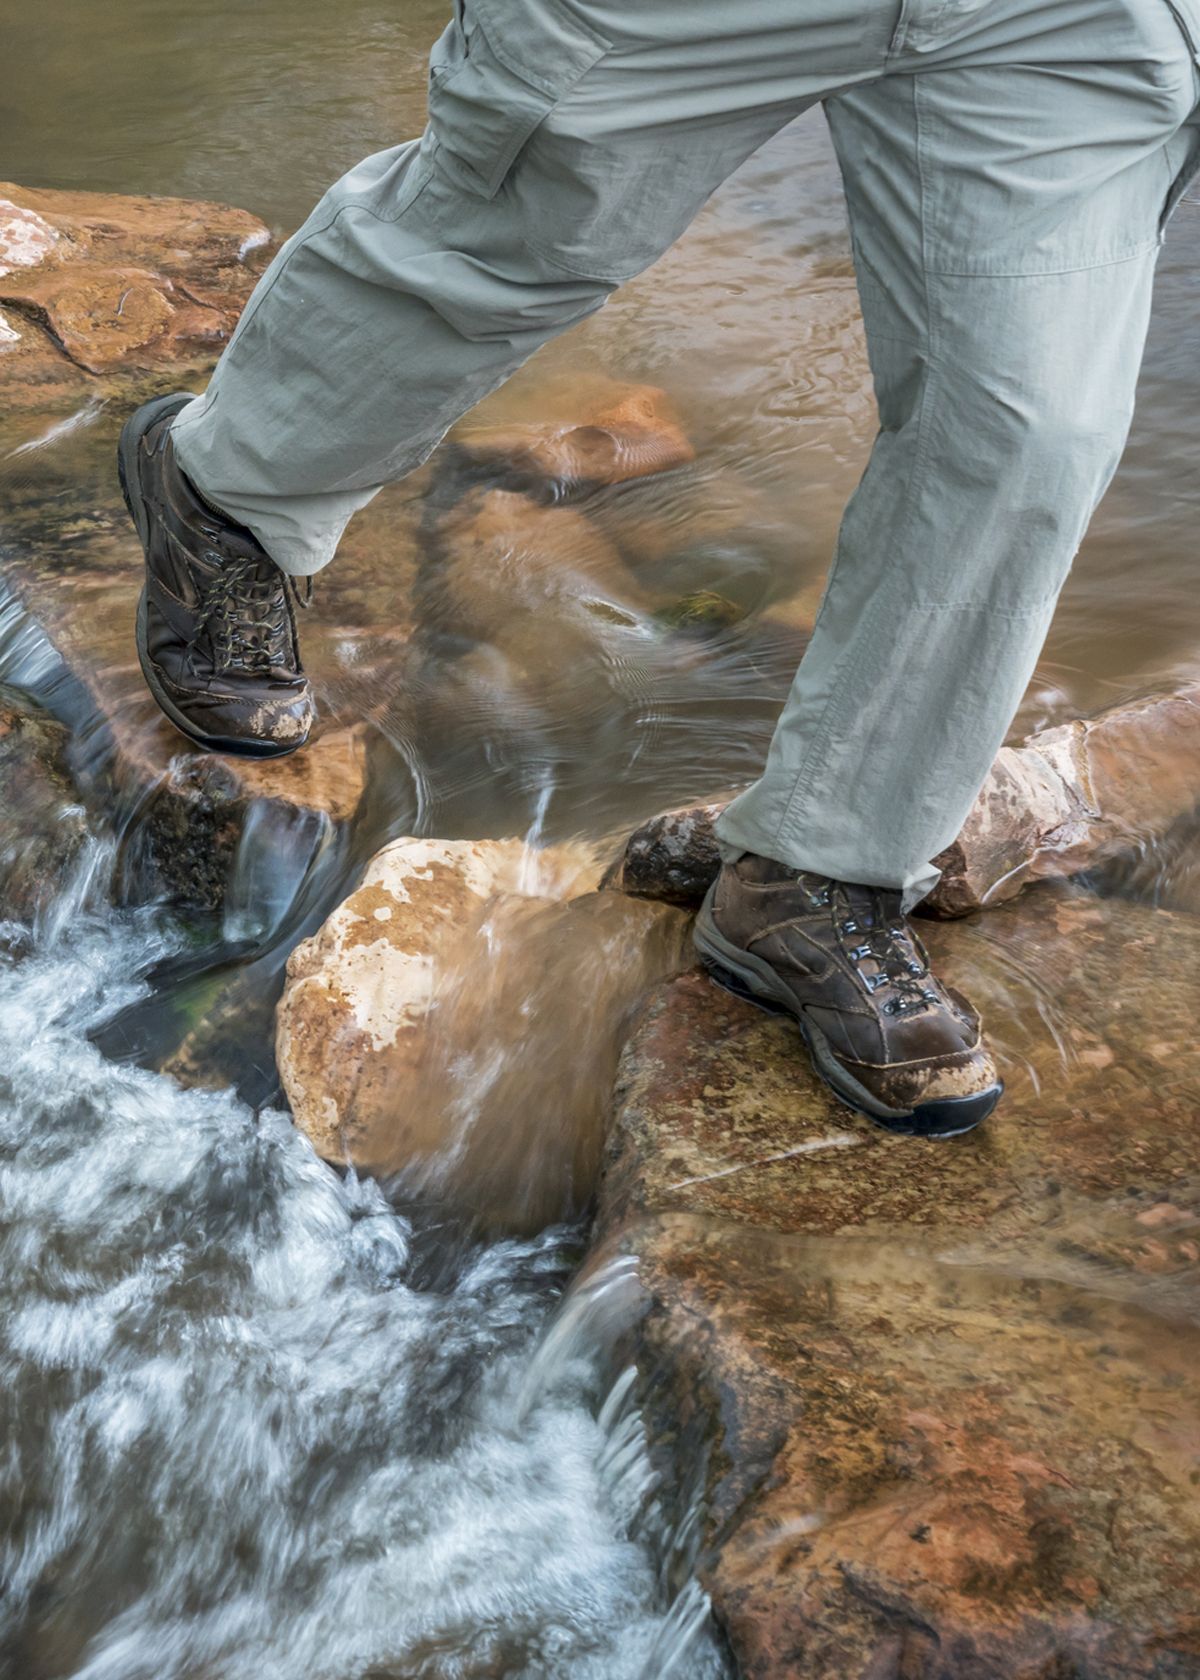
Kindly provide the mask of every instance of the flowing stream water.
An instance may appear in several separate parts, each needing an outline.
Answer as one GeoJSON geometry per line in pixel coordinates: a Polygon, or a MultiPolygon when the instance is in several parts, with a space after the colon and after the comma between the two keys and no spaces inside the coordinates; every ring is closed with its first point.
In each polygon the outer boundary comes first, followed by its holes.
{"type": "MultiPolygon", "coordinates": [[[[425,479],[381,496],[326,580],[306,645],[325,713],[374,725],[368,819],[340,851],[324,831],[281,837],[249,825],[221,929],[197,930],[152,907],[114,908],[114,835],[99,833],[35,929],[0,928],[0,1680],[716,1680],[727,1667],[697,1588],[682,1587],[626,1382],[607,1392],[612,1324],[628,1309],[621,1276],[593,1280],[546,1335],[582,1252],[578,1228],[485,1245],[322,1165],[248,1068],[241,1095],[188,1090],[144,1066],[156,1036],[233,964],[277,987],[285,952],[351,884],[369,851],[397,832],[597,837],[668,804],[721,791],[755,773],[811,614],[842,506],[864,462],[874,422],[835,165],[816,115],[777,137],[726,186],[672,253],[569,339],[552,346],[496,400],[496,416],[536,414],[546,394],[591,372],[666,387],[698,449],[695,469],[598,499],[591,516],[615,541],[640,532],[647,597],[598,568],[587,582],[601,608],[587,632],[521,640],[521,612],[452,574],[438,584],[455,612],[485,621],[472,646],[400,666],[425,479]],[[737,607],[737,621],[699,640],[660,632],[659,598],[717,591],[737,607]]],[[[287,231],[340,169],[421,127],[426,53],[446,10],[431,0],[256,0],[118,0],[93,8],[45,0],[6,11],[5,49],[22,68],[0,93],[1,174],[23,184],[206,197],[242,205],[287,231]]],[[[1086,543],[1013,734],[1200,676],[1200,600],[1194,574],[1199,485],[1191,465],[1199,333],[1187,300],[1200,256],[1200,206],[1184,202],[1164,254],[1138,419],[1122,469],[1086,543]]],[[[3,465],[5,495],[36,506],[38,562],[77,592],[125,660],[133,546],[112,478],[112,443],[120,416],[93,402],[51,434],[22,436],[3,465]]],[[[97,726],[52,657],[0,600],[0,678],[34,693],[70,722],[81,760],[97,726]]],[[[1179,879],[1196,900],[1191,838],[1147,855],[1131,891],[1152,900],[1179,879]]],[[[123,722],[148,729],[150,708],[131,674],[123,722]]]]}
{"type": "Polygon", "coordinates": [[[31,943],[10,926],[0,968],[0,1673],[14,1680],[213,1680],[224,1677],[577,1677],[594,1680],[724,1672],[694,1588],[669,1601],[654,1563],[666,1554],[636,1412],[598,1390],[593,1354],[605,1341],[606,1278],[596,1279],[573,1311],[573,1333],[535,1354],[539,1333],[578,1256],[579,1232],[557,1227],[529,1241],[455,1245],[394,1212],[375,1183],[333,1173],[278,1111],[251,1111],[227,1093],[186,1092],[166,1077],[106,1060],[88,1034],[146,988],[146,971],[172,953],[179,934],[153,910],[116,914],[104,902],[111,848],[96,841],[31,943]]]}

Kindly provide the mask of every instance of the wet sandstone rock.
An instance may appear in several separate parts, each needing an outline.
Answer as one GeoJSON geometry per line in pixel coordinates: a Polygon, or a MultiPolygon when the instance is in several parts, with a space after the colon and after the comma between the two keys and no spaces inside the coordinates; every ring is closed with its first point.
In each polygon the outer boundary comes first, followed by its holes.
{"type": "Polygon", "coordinates": [[[720,853],[713,826],[728,801],[723,800],[696,806],[679,808],[656,815],[635,830],[605,874],[601,885],[641,898],[656,899],[691,909],[700,903],[720,869],[720,853]]]}
{"type": "Polygon", "coordinates": [[[59,895],[64,877],[87,836],[86,819],[66,761],[67,730],[13,690],[0,686],[0,921],[27,921],[59,895]]]}
{"type": "MultiPolygon", "coordinates": [[[[1012,899],[1033,881],[1074,875],[1135,851],[1192,813],[1200,800],[1200,687],[1123,704],[1094,717],[1038,732],[1018,748],[1002,747],[956,841],[935,860],[943,875],[919,910],[925,915],[951,919],[1012,899]]],[[[718,871],[720,858],[712,827],[726,801],[659,813],[635,830],[605,877],[605,884],[636,895],[683,905],[698,905],[718,871]]]]}
{"type": "Polygon", "coordinates": [[[536,854],[517,841],[451,841],[402,839],[377,854],[361,885],[291,957],[277,1017],[276,1058],[294,1120],[326,1159],[400,1177],[403,1187],[501,1229],[534,1230],[585,1207],[596,1183],[606,1103],[625,1013],[648,984],[681,966],[686,921],[674,911],[592,891],[597,866],[586,848],[560,847],[536,854]]]}
{"type": "Polygon", "coordinates": [[[692,1557],[728,1635],[740,1674],[762,1680],[999,1680],[999,1676],[1182,1680],[1200,1675],[1200,1403],[1200,1185],[1194,1153],[1200,1058],[1193,1025],[1200,1002],[1200,924],[1185,916],[1047,886],[976,921],[929,928],[936,962],[981,1005],[1010,1089],[991,1122],[961,1141],[896,1140],[839,1105],[811,1073],[794,1028],[724,993],[696,971],[661,985],[643,1007],[622,1059],[597,1221],[596,1258],[632,1252],[645,1293],[644,1314],[625,1351],[638,1360],[641,1406],[681,1523],[700,1500],[692,1557]]]}
{"type": "Polygon", "coordinates": [[[280,760],[255,762],[189,750],[166,723],[147,734],[124,736],[117,728],[110,771],[121,802],[136,812],[123,838],[119,871],[127,898],[163,897],[180,909],[216,912],[226,908],[231,884],[249,849],[273,848],[275,873],[291,879],[315,858],[334,830],[348,825],[356,816],[366,788],[368,730],[360,725],[322,732],[301,752],[280,760]]]}
{"type": "Polygon", "coordinates": [[[934,914],[952,916],[1013,897],[1032,881],[1075,873],[1136,850],[1164,834],[1200,802],[1200,687],[1118,705],[1095,716],[1038,732],[1018,748],[1002,748],[956,842],[936,860],[944,875],[925,906],[934,914]]]}
{"type": "Polygon", "coordinates": [[[263,223],[247,212],[212,203],[82,192],[31,189],[0,182],[0,383],[6,411],[52,408],[104,387],[111,375],[212,361],[229,335],[261,267],[270,236],[263,223]]]}

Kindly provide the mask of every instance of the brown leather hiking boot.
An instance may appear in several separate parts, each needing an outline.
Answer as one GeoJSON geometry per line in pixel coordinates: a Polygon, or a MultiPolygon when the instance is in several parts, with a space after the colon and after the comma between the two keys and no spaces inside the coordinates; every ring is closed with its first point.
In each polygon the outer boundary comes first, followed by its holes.
{"type": "Polygon", "coordinates": [[[1004,1089],[981,1038],[979,1018],[963,996],[932,977],[926,952],[902,913],[900,892],[838,882],[745,853],[733,865],[725,865],[698,913],[694,940],[705,964],[719,982],[763,1005],[784,1010],[796,1018],[817,1071],[844,1102],[891,1130],[910,1134],[951,1136],[974,1128],[991,1112],[1004,1089]]]}
{"type": "Polygon", "coordinates": [[[305,744],[315,715],[312,693],[300,661],[293,605],[299,593],[248,530],[226,519],[201,500],[176,463],[170,439],[170,420],[191,399],[185,394],[156,399],[140,407],[124,424],[117,453],[122,490],[145,553],[146,577],[138,609],[136,638],[143,675],[161,710],[186,737],[211,751],[261,758],[284,756],[305,744]]]}

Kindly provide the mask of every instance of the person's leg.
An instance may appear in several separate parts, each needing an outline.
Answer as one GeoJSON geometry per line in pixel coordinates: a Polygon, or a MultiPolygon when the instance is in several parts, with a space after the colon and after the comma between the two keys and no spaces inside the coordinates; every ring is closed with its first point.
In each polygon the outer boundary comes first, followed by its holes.
{"type": "Polygon", "coordinates": [[[598,308],[619,283],[648,266],[678,236],[715,187],[775,130],[819,96],[881,72],[899,1],[809,0],[798,14],[789,0],[667,0],[636,8],[598,0],[463,0],[432,58],[428,129],[421,140],[369,158],[336,184],[274,262],[253,296],[203,398],[182,412],[171,432],[178,461],[205,497],[253,532],[282,570],[310,574],[330,560],[347,518],[386,482],[403,477],[425,458],[454,421],[515,370],[536,348],[598,308]]]}
{"type": "Polygon", "coordinates": [[[781,718],[762,779],[732,803],[717,826],[727,857],[747,850],[840,879],[900,889],[914,903],[937,879],[930,860],[954,838],[1009,726],[1042,645],[1062,580],[1123,448],[1146,328],[1154,263],[1171,182],[1193,148],[1181,129],[1197,99],[1195,64],[1170,8],[1153,0],[994,0],[950,6],[911,7],[912,24],[891,76],[831,100],[828,112],[850,202],[856,264],[880,412],[880,430],[865,476],[847,511],[815,631],[781,718]]]}
{"type": "Polygon", "coordinates": [[[118,452],[124,490],[147,560],[136,638],[145,680],[163,711],[189,739],[212,750],[273,757],[304,745],[315,714],[300,658],[290,589],[330,560],[347,519],[385,482],[402,477],[426,457],[450,425],[546,341],[596,309],[620,282],[646,267],[677,237],[714,187],[769,135],[816,98],[881,73],[901,0],[808,0],[799,19],[791,0],[664,0],[634,9],[616,0],[456,0],[456,16],[431,59],[430,124],[421,140],[368,159],[337,183],[262,278],[202,400],[180,395],[143,405],[124,425],[118,452]]]}

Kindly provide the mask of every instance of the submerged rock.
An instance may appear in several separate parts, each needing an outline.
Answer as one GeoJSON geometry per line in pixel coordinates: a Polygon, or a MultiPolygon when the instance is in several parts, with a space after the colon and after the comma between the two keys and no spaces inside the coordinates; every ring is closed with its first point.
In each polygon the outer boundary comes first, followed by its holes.
{"type": "Polygon", "coordinates": [[[294,1119],[326,1159],[401,1177],[402,1185],[495,1227],[531,1231],[583,1209],[595,1189],[606,1104],[625,1014],[647,985],[680,966],[686,921],[676,912],[590,891],[597,871],[591,852],[574,846],[532,852],[519,841],[451,841],[402,839],[377,854],[360,886],[292,956],[277,1018],[276,1058],[294,1119]]]}
{"type": "Polygon", "coordinates": [[[1200,1186],[1193,1147],[1199,1074],[1200,926],[1187,916],[1045,888],[974,923],[930,927],[935,960],[983,1008],[1010,1090],[982,1130],[955,1142],[893,1138],[839,1105],[811,1073],[795,1028],[724,993],[696,971],[661,985],[643,1008],[622,1060],[600,1200],[596,1250],[635,1255],[647,1305],[633,1340],[644,1416],[680,1522],[700,1514],[694,1560],[743,1673],[759,1680],[969,1680],[1085,1673],[1094,1680],[1200,1675],[1200,1506],[1194,1494],[1200,1448],[1194,1377],[1200,1366],[1200,1186]]]}
{"type": "MultiPolygon", "coordinates": [[[[955,843],[935,859],[943,877],[919,907],[922,914],[951,919],[1012,899],[1033,881],[1076,875],[1134,851],[1165,835],[1200,802],[1200,687],[1124,704],[1096,716],[1038,732],[1018,748],[1002,748],[955,843]]],[[[642,897],[691,906],[699,903],[721,866],[713,825],[727,801],[661,812],[634,831],[605,877],[605,885],[642,897]]]]}
{"type": "Polygon", "coordinates": [[[0,922],[27,921],[59,895],[65,876],[87,836],[87,821],[66,762],[68,734],[65,728],[15,691],[0,685],[0,922]]]}
{"type": "Polygon", "coordinates": [[[616,630],[639,631],[649,624],[658,599],[630,574],[617,550],[585,514],[571,507],[545,507],[519,492],[477,489],[466,494],[438,523],[432,542],[433,558],[420,584],[422,625],[510,651],[533,671],[563,660],[562,636],[587,644],[616,630]]]}
{"type": "Polygon", "coordinates": [[[665,392],[655,387],[625,385],[595,378],[580,382],[558,406],[559,412],[546,413],[546,397],[543,393],[543,410],[536,419],[488,424],[485,416],[475,415],[455,429],[454,442],[468,460],[531,486],[542,485],[561,492],[599,488],[671,470],[694,460],[694,450],[665,392]]]}
{"type": "Polygon", "coordinates": [[[113,373],[212,360],[229,334],[262,266],[256,259],[271,239],[265,225],[247,212],[208,202],[28,188],[0,182],[0,383],[6,410],[42,408],[96,386],[98,380],[113,373]]]}

